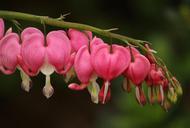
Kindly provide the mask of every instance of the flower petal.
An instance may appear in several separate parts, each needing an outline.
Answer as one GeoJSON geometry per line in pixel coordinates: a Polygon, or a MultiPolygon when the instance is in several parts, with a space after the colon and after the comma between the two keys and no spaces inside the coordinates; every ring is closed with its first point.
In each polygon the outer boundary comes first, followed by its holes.
{"type": "Polygon", "coordinates": [[[6,35],[2,38],[2,39],[0,43],[0,67],[1,71],[5,73],[6,74],[12,74],[15,70],[18,63],[17,59],[17,55],[21,52],[20,51],[19,36],[15,33],[10,33],[6,35]]]}
{"type": "Polygon", "coordinates": [[[22,55],[18,56],[19,62],[20,65],[27,74],[33,76],[37,75],[37,72],[38,74],[40,68],[43,64],[45,60],[45,52],[44,41],[44,37],[41,35],[37,33],[33,34],[29,37],[30,38],[24,40],[21,46],[21,54],[22,55]]]}
{"type": "Polygon", "coordinates": [[[50,64],[53,65],[58,73],[62,73],[60,72],[65,69],[65,67],[69,62],[71,55],[70,56],[71,52],[71,49],[70,42],[68,38],[64,33],[64,31],[60,31],[60,30],[58,31],[53,31],[49,33],[48,34],[46,38],[47,42],[47,48],[46,46],[47,54],[47,59],[50,64]]]}

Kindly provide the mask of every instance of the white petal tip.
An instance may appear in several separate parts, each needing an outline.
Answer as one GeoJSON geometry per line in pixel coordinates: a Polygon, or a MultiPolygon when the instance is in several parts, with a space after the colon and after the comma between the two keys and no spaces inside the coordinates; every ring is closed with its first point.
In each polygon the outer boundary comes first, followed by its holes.
{"type": "Polygon", "coordinates": [[[99,100],[98,101],[98,97],[91,96],[91,101],[96,104],[98,104],[99,100]]]}
{"type": "Polygon", "coordinates": [[[29,92],[32,87],[32,82],[31,81],[29,82],[26,84],[27,83],[23,83],[22,82],[21,87],[24,91],[29,92]]]}
{"type": "Polygon", "coordinates": [[[43,95],[48,99],[53,95],[54,91],[54,90],[52,86],[47,86],[49,85],[45,86],[44,85],[43,91],[43,95]]]}

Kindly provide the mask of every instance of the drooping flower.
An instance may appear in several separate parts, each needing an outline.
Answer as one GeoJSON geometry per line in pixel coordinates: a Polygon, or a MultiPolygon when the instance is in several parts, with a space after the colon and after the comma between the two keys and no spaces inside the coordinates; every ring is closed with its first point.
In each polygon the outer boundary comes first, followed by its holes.
{"type": "Polygon", "coordinates": [[[70,68],[70,67],[71,66],[67,67],[70,60],[71,54],[71,49],[70,42],[68,38],[65,34],[65,31],[64,31],[58,30],[60,31],[55,31],[49,32],[46,38],[47,44],[46,51],[47,61],[52,65],[55,67],[57,73],[61,74],[65,74],[70,68]]]}
{"type": "Polygon", "coordinates": [[[2,19],[0,19],[0,35],[2,38],[0,42],[0,70],[5,74],[9,75],[15,72],[15,71],[17,67],[20,71],[22,82],[21,86],[24,90],[28,92],[31,86],[31,80],[27,74],[25,74],[18,64],[17,56],[20,54],[20,46],[19,42],[20,40],[18,34],[12,32],[12,28],[8,29],[5,34],[6,35],[2,35],[4,34],[4,23],[2,19]]]}
{"type": "Polygon", "coordinates": [[[92,66],[91,61],[91,53],[89,53],[93,50],[93,46],[103,44],[103,41],[100,39],[95,37],[90,43],[90,45],[86,45],[82,46],[78,51],[75,57],[74,68],[78,78],[80,80],[81,84],[79,85],[75,83],[71,83],[69,86],[70,89],[77,90],[81,90],[87,87],[88,87],[88,90],[91,95],[91,98],[94,103],[98,103],[98,95],[100,88],[99,90],[99,86],[96,81],[97,77],[92,66]]]}
{"type": "Polygon", "coordinates": [[[18,63],[17,59],[17,55],[20,53],[20,49],[19,38],[18,34],[14,33],[10,33],[6,35],[1,39],[0,44],[0,70],[5,74],[12,74],[16,69],[18,63]]]}
{"type": "Polygon", "coordinates": [[[21,52],[19,56],[18,57],[19,63],[22,68],[27,74],[31,76],[35,76],[39,73],[40,69],[40,68],[43,64],[45,59],[45,46],[44,37],[41,31],[28,34],[27,30],[31,31],[29,29],[22,31],[24,32],[21,37],[23,37],[22,39],[21,52]],[[26,32],[26,36],[24,35],[26,32]]]}
{"type": "Polygon", "coordinates": [[[19,57],[18,56],[19,60],[21,66],[26,73],[31,76],[35,76],[41,71],[46,77],[46,83],[43,89],[43,93],[47,98],[51,97],[54,91],[53,87],[52,87],[50,79],[50,75],[55,71],[60,74],[64,74],[69,70],[70,66],[69,64],[71,56],[70,54],[71,50],[70,42],[64,31],[61,30],[49,32],[46,38],[46,42],[45,43],[44,37],[40,30],[36,30],[35,28],[28,28],[27,30],[23,31],[23,41],[21,49],[21,53],[19,57]]]}
{"type": "Polygon", "coordinates": [[[65,81],[68,83],[69,80],[75,76],[74,67],[73,69],[74,59],[76,54],[81,47],[85,45],[88,46],[90,41],[92,40],[92,32],[88,31],[81,31],[74,29],[69,29],[67,32],[69,39],[70,39],[71,47],[72,58],[73,58],[70,62],[70,66],[71,66],[70,70],[68,72],[65,77],[65,81]]]}
{"type": "Polygon", "coordinates": [[[111,94],[110,89],[110,81],[115,78],[119,76],[128,66],[130,62],[131,59],[129,51],[127,50],[123,47],[118,45],[114,45],[110,46],[106,44],[98,46],[92,52],[91,56],[91,60],[93,67],[95,71],[98,76],[104,79],[104,83],[100,91],[99,95],[99,99],[103,104],[109,99],[111,94]]]}
{"type": "Polygon", "coordinates": [[[155,64],[151,64],[151,68],[149,73],[146,79],[146,82],[149,87],[149,100],[151,104],[154,103],[154,99],[155,93],[156,92],[157,97],[157,101],[161,104],[163,104],[164,98],[164,94],[163,85],[166,85],[163,83],[165,79],[165,77],[161,68],[157,67],[155,64]]]}
{"type": "Polygon", "coordinates": [[[143,91],[141,85],[143,81],[144,81],[150,70],[150,63],[148,59],[137,51],[137,49],[133,48],[134,49],[130,48],[129,49],[129,50],[131,54],[131,58],[132,58],[130,63],[128,67],[124,73],[125,77],[131,81],[136,85],[136,97],[138,102],[143,105],[146,103],[146,99],[143,91]]]}
{"type": "Polygon", "coordinates": [[[80,48],[75,57],[74,68],[78,78],[81,82],[82,84],[79,86],[70,85],[69,88],[72,88],[76,90],[81,90],[88,86],[89,81],[93,73],[93,68],[91,64],[90,58],[91,56],[89,52],[88,46],[82,46],[84,47],[80,48]]]}

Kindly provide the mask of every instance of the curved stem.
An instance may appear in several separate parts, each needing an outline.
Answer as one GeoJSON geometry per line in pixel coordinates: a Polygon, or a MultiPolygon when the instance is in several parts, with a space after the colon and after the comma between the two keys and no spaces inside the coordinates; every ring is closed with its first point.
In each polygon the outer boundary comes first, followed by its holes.
{"type": "Polygon", "coordinates": [[[120,40],[126,40],[132,44],[135,45],[139,46],[140,48],[145,50],[141,44],[142,43],[147,42],[145,41],[134,39],[129,37],[114,33],[112,33],[106,30],[95,27],[88,25],[77,23],[63,21],[63,20],[61,21],[55,18],[51,18],[46,16],[39,16],[25,13],[10,11],[1,11],[0,9],[0,17],[5,18],[3,19],[16,20],[16,19],[19,20],[31,21],[33,22],[42,23],[53,26],[64,28],[71,28],[83,30],[88,30],[100,35],[107,37],[109,37],[120,40]]]}

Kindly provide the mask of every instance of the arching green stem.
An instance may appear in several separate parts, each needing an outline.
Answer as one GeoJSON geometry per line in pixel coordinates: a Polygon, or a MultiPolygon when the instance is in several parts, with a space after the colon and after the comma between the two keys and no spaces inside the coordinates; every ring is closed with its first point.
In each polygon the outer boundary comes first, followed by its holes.
{"type": "Polygon", "coordinates": [[[35,22],[40,23],[44,22],[43,23],[48,25],[53,26],[64,28],[73,28],[83,30],[88,30],[100,35],[107,37],[110,37],[114,39],[122,40],[126,40],[132,44],[141,47],[141,45],[139,44],[146,42],[146,41],[139,40],[135,39],[129,37],[114,33],[112,33],[109,31],[95,27],[88,25],[78,23],[68,22],[61,20],[61,21],[56,18],[52,18],[45,16],[39,16],[25,13],[10,11],[0,11],[0,17],[5,19],[12,20],[21,20],[35,22]]]}

